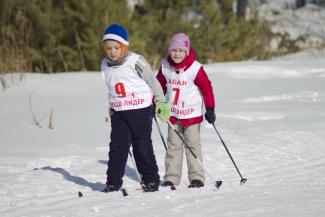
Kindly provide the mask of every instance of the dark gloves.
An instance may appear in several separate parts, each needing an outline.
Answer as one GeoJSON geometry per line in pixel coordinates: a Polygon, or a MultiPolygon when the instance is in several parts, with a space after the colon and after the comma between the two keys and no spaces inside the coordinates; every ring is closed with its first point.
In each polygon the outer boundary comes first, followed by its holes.
{"type": "Polygon", "coordinates": [[[214,109],[210,108],[206,108],[205,119],[206,119],[208,123],[213,124],[214,124],[214,123],[216,119],[216,115],[214,109]]]}

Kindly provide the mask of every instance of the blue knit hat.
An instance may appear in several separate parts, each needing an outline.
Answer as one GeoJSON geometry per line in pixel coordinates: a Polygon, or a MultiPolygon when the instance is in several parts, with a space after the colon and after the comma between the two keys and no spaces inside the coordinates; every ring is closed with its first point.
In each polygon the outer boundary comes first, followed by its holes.
{"type": "Polygon", "coordinates": [[[128,35],[126,29],[122,26],[117,24],[113,24],[109,26],[108,26],[105,31],[104,34],[102,41],[103,42],[107,40],[114,40],[119,42],[127,46],[129,45],[128,39],[128,35]]]}

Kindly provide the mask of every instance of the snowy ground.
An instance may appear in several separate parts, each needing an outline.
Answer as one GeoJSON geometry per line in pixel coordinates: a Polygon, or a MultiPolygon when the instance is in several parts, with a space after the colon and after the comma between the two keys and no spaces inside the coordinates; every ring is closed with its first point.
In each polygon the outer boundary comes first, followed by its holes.
{"type": "MultiPolygon", "coordinates": [[[[208,179],[205,187],[200,189],[187,189],[188,182],[185,169],[182,183],[175,192],[161,186],[159,193],[142,193],[137,182],[137,178],[131,161],[128,162],[124,179],[129,196],[123,197],[121,192],[105,194],[98,191],[104,187],[110,126],[104,119],[107,115],[106,104],[106,87],[99,73],[72,73],[48,75],[34,74],[26,74],[22,82],[18,81],[18,75],[9,75],[5,77],[8,87],[5,91],[0,91],[0,217],[24,216],[28,217],[117,216],[165,217],[170,216],[199,217],[217,216],[246,217],[250,216],[277,217],[321,217],[325,212],[325,66],[324,57],[315,57],[306,55],[261,62],[240,62],[205,65],[213,84],[217,106],[217,127],[227,145],[244,177],[248,179],[247,184],[239,185],[240,178],[237,173],[213,129],[206,122],[202,125],[201,138],[203,147],[205,167],[215,180],[224,180],[222,187],[217,191],[213,186],[212,181],[208,179]],[[33,124],[29,104],[30,93],[32,97],[32,108],[36,118],[40,119],[45,116],[41,123],[42,129],[33,124]],[[48,129],[48,116],[52,108],[54,129],[48,129]],[[84,196],[79,199],[78,191],[82,192],[84,196]]],[[[155,124],[153,130],[154,146],[161,176],[164,172],[164,149],[155,124]]],[[[166,137],[166,125],[161,125],[166,137]]]]}

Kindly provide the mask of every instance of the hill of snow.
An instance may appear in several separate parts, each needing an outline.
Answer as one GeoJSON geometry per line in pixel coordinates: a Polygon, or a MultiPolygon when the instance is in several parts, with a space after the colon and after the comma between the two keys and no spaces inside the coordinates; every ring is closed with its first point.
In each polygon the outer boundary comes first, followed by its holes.
{"type": "MultiPolygon", "coordinates": [[[[14,217],[113,216],[126,217],[145,216],[157,217],[176,216],[192,217],[229,216],[234,217],[251,216],[276,217],[280,216],[293,217],[321,217],[325,211],[325,134],[325,58],[304,54],[268,61],[259,62],[255,61],[212,64],[205,66],[214,87],[217,117],[216,125],[234,158],[243,176],[248,179],[247,184],[239,185],[240,178],[225,151],[212,127],[205,122],[202,125],[201,135],[204,157],[204,165],[214,179],[207,179],[206,187],[199,189],[188,189],[187,171],[184,166],[182,182],[175,192],[161,186],[159,192],[151,193],[143,193],[140,189],[132,162],[128,161],[124,180],[129,196],[125,197],[120,192],[105,194],[99,191],[104,187],[110,127],[109,122],[104,122],[107,116],[106,87],[99,73],[70,73],[46,75],[42,74],[26,74],[20,83],[18,74],[6,75],[7,89],[0,92],[0,217],[14,217]],[[30,108],[30,95],[33,114],[40,121],[41,128],[33,124],[30,108]],[[49,113],[53,109],[53,129],[48,128],[49,113]],[[223,186],[218,190],[212,185],[215,180],[223,180],[223,186]],[[83,193],[84,197],[78,197],[79,190],[83,193]]],[[[165,151],[155,124],[152,137],[161,177],[164,173],[164,159],[165,151]]],[[[166,137],[167,125],[159,123],[166,137]]]]}

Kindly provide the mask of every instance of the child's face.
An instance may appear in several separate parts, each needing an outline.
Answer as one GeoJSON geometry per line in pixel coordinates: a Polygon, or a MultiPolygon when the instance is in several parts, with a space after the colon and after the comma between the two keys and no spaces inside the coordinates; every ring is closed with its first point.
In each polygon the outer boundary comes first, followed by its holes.
{"type": "Polygon", "coordinates": [[[177,64],[182,62],[185,58],[187,53],[186,52],[185,50],[177,48],[178,49],[172,49],[170,52],[170,56],[173,61],[177,64]]]}
{"type": "Polygon", "coordinates": [[[113,61],[118,61],[120,58],[122,50],[120,44],[117,42],[112,40],[108,40],[104,42],[103,45],[104,52],[107,58],[113,61]]]}

